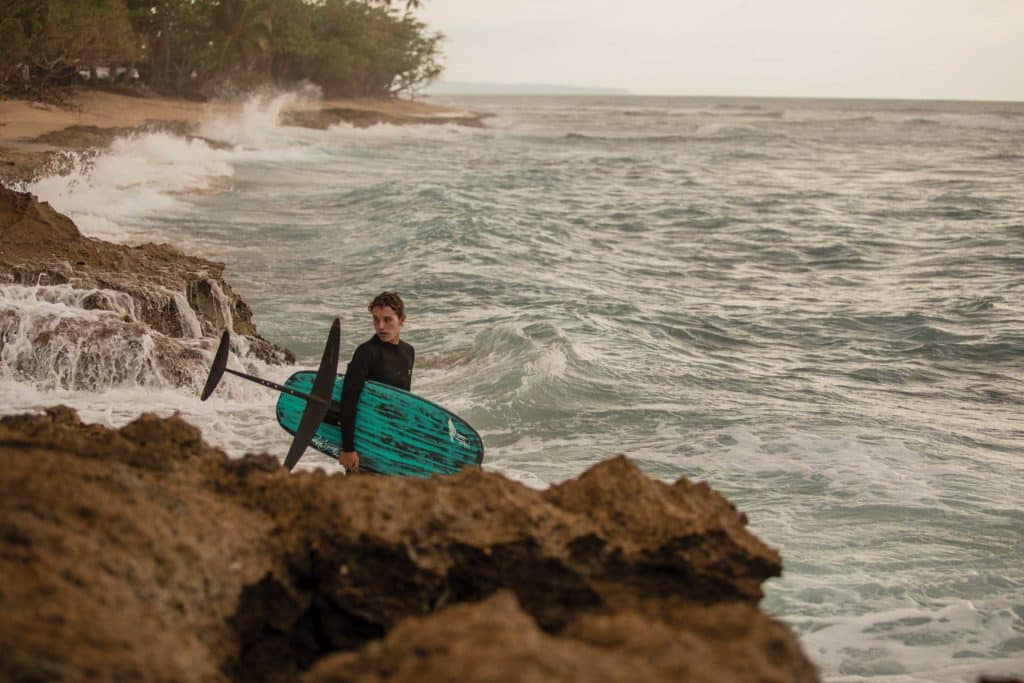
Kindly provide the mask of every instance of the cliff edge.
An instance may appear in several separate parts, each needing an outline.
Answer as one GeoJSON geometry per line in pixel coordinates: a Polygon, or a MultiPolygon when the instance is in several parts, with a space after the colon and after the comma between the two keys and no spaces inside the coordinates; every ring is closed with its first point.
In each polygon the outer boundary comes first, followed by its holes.
{"type": "Polygon", "coordinates": [[[289,474],[269,455],[233,460],[204,443],[197,429],[176,418],[145,416],[118,430],[82,424],[73,410],[57,407],[37,416],[12,416],[0,420],[0,600],[0,668],[15,680],[319,681],[817,681],[817,674],[788,629],[758,609],[763,581],[782,572],[780,556],[745,529],[745,516],[709,487],[682,479],[671,485],[648,478],[623,456],[605,461],[572,480],[540,492],[481,469],[425,480],[313,473],[289,474]]]}

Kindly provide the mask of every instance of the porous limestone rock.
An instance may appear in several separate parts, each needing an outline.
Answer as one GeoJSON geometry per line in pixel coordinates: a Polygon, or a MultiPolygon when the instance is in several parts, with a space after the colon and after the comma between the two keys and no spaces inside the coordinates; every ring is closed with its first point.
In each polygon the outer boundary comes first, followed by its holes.
{"type": "Polygon", "coordinates": [[[808,681],[818,678],[789,629],[758,610],[762,581],[781,572],[781,558],[746,529],[744,516],[704,483],[653,481],[622,455],[601,463],[576,478],[540,492],[487,471],[471,469],[454,476],[419,479],[287,472],[269,455],[233,460],[204,444],[197,430],[177,418],[142,417],[119,430],[82,424],[71,409],[53,407],[44,414],[0,419],[0,668],[16,680],[305,681],[808,681]]]}

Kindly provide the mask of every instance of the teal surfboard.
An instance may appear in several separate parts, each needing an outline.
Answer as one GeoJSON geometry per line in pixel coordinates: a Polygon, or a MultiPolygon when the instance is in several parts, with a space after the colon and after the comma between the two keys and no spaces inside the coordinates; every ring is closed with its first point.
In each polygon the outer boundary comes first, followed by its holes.
{"type": "MultiPolygon", "coordinates": [[[[360,469],[380,474],[426,477],[436,474],[453,474],[465,467],[478,467],[483,460],[484,448],[480,436],[468,423],[444,408],[410,392],[369,380],[360,395],[357,407],[354,442],[360,457],[360,469]]],[[[344,376],[338,374],[334,385],[330,410],[313,437],[311,444],[314,448],[337,459],[341,448],[340,405],[344,376]]],[[[294,435],[298,429],[307,400],[282,392],[276,406],[277,419],[285,430],[294,435]]],[[[295,373],[285,382],[285,386],[303,393],[311,393],[316,372],[302,371],[295,373]]]]}

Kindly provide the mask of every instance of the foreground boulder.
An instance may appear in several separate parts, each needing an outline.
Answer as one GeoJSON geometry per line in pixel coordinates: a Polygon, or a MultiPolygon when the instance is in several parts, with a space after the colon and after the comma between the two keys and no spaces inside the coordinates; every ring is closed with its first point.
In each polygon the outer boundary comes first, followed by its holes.
{"type": "Polygon", "coordinates": [[[649,479],[623,456],[605,462],[569,481],[541,492],[479,469],[427,480],[308,473],[289,475],[268,455],[232,460],[203,443],[197,430],[179,419],[145,416],[119,430],[83,425],[72,410],[57,407],[42,415],[0,419],[0,647],[0,668],[15,680],[302,681],[562,680],[629,681],[817,681],[816,674],[788,629],[758,610],[762,582],[782,570],[779,556],[746,530],[744,517],[709,487],[683,480],[671,485],[649,479]]]}
{"type": "Polygon", "coordinates": [[[460,605],[428,617],[408,619],[398,624],[386,637],[356,651],[325,658],[301,679],[304,683],[337,683],[361,681],[470,681],[502,683],[541,681],[552,683],[587,683],[701,681],[817,681],[816,677],[789,631],[748,604],[735,603],[703,608],[685,604],[652,606],[646,609],[605,610],[583,615],[560,635],[543,632],[510,592],[504,591],[479,603],[460,605]]]}

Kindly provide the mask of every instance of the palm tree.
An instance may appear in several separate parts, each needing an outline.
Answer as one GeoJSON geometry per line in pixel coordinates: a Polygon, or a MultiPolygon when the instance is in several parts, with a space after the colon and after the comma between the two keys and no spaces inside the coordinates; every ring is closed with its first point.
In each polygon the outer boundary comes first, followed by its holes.
{"type": "Polygon", "coordinates": [[[264,71],[268,68],[267,56],[269,52],[272,33],[271,23],[266,8],[253,0],[219,0],[213,8],[211,17],[214,30],[219,36],[221,42],[217,67],[218,73],[223,74],[230,70],[228,63],[230,59],[237,58],[237,65],[245,72],[253,69],[258,59],[262,59],[264,71]]]}

